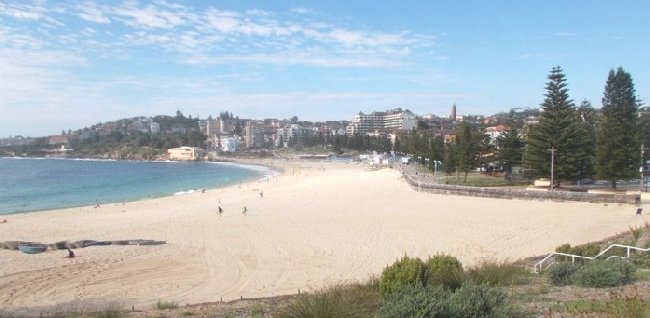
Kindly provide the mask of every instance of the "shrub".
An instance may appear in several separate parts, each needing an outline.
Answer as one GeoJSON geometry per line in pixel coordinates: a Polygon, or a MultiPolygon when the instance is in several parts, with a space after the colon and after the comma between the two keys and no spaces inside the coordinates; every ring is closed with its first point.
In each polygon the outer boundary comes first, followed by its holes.
{"type": "Polygon", "coordinates": [[[546,271],[546,275],[551,283],[556,286],[564,286],[572,284],[572,276],[579,267],[575,265],[567,262],[558,262],[549,267],[546,271]]]}
{"type": "Polygon", "coordinates": [[[483,318],[500,317],[519,317],[521,315],[510,302],[505,291],[500,287],[494,287],[487,285],[483,285],[463,284],[448,300],[447,305],[448,315],[444,317],[461,317],[466,318],[479,317],[483,318]]]}
{"type": "Polygon", "coordinates": [[[96,318],[118,318],[122,316],[119,310],[115,309],[105,309],[105,310],[95,313],[94,316],[96,318]]]}
{"type": "Polygon", "coordinates": [[[616,297],[609,300],[595,299],[590,300],[584,299],[569,300],[552,306],[552,310],[558,312],[564,312],[582,316],[595,313],[602,314],[607,314],[607,317],[626,318],[639,318],[650,317],[650,302],[637,296],[629,297],[616,297]]]}
{"type": "Polygon", "coordinates": [[[635,297],[618,298],[611,300],[608,305],[608,312],[611,317],[620,318],[643,318],[650,317],[650,302],[644,300],[637,296],[633,296],[635,297]]]}
{"type": "Polygon", "coordinates": [[[626,261],[618,258],[606,260],[595,260],[591,261],[578,268],[572,276],[572,281],[577,285],[585,287],[611,287],[623,285],[632,282],[635,278],[635,266],[626,261]]]}
{"type": "Polygon", "coordinates": [[[156,304],[156,308],[162,310],[171,309],[175,309],[178,307],[177,303],[176,303],[172,301],[168,301],[158,300],[158,301],[156,304]]]}
{"type": "Polygon", "coordinates": [[[379,291],[381,296],[385,297],[394,290],[407,286],[414,286],[419,283],[426,286],[426,266],[420,258],[410,258],[406,255],[393,264],[385,268],[382,273],[379,283],[379,291]]]}
{"type": "Polygon", "coordinates": [[[525,284],[528,280],[530,273],[526,268],[509,263],[505,261],[499,262],[484,260],[477,265],[469,268],[466,273],[468,280],[477,285],[486,284],[493,286],[502,285],[525,284]]]}
{"type": "Polygon", "coordinates": [[[635,227],[630,226],[630,232],[632,236],[632,241],[630,245],[635,246],[636,246],[639,240],[643,234],[644,230],[645,229],[641,226],[635,227]]]}
{"type": "Polygon", "coordinates": [[[249,316],[253,318],[262,317],[264,316],[264,307],[259,303],[255,303],[249,310],[249,316]]]}
{"type": "Polygon", "coordinates": [[[454,290],[460,287],[463,281],[463,271],[462,264],[455,257],[442,254],[437,255],[429,258],[426,263],[426,285],[439,285],[454,290]]]}
{"type": "Polygon", "coordinates": [[[283,318],[310,318],[314,317],[329,318],[355,318],[374,317],[379,305],[379,297],[376,287],[371,284],[352,284],[350,285],[336,285],[311,293],[299,295],[290,305],[280,310],[276,317],[283,318]]]}
{"type": "MultiPolygon", "coordinates": [[[[608,258],[613,256],[622,257],[627,257],[627,250],[626,248],[618,247],[613,247],[607,251],[603,256],[604,258],[608,258]]],[[[632,245],[632,242],[616,242],[617,244],[626,245],[632,245]]]]}
{"type": "Polygon", "coordinates": [[[650,252],[642,252],[638,253],[632,254],[631,253],[630,260],[637,268],[641,268],[650,269],[650,252]]]}
{"type": "Polygon", "coordinates": [[[600,248],[598,245],[591,243],[587,243],[589,244],[578,245],[580,246],[575,246],[573,249],[573,254],[582,256],[591,257],[598,255],[600,252],[600,248]]]}
{"type": "Polygon", "coordinates": [[[431,318],[444,316],[445,309],[445,305],[451,293],[439,285],[426,287],[421,284],[417,284],[414,286],[406,286],[398,289],[389,294],[379,309],[378,317],[382,318],[423,317],[421,318],[429,317],[431,318]]]}
{"type": "MultiPolygon", "coordinates": [[[[564,244],[557,247],[555,251],[561,253],[570,254],[587,257],[592,257],[597,255],[600,253],[600,249],[598,245],[591,243],[585,244],[572,247],[570,244],[564,244]]],[[[569,261],[572,259],[569,257],[562,256],[558,256],[555,258],[559,261],[569,261]]],[[[585,260],[580,258],[576,258],[576,261],[582,262],[585,260]]]]}

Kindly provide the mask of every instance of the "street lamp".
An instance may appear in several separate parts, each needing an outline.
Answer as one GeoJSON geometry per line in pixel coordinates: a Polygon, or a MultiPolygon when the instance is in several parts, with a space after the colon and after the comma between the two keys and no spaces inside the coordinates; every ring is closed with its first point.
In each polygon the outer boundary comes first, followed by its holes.
{"type": "Polygon", "coordinates": [[[551,174],[550,187],[550,191],[553,191],[554,189],[554,156],[557,149],[553,148],[549,149],[548,149],[551,153],[551,174]]]}
{"type": "Polygon", "coordinates": [[[438,164],[443,164],[439,161],[435,160],[433,160],[434,166],[434,175],[433,180],[434,178],[434,183],[437,183],[437,168],[438,164]]]}

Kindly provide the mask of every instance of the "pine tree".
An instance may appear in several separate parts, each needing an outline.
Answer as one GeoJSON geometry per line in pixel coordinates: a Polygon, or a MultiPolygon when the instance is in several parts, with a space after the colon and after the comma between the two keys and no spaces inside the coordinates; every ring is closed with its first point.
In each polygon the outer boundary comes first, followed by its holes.
{"type": "Polygon", "coordinates": [[[573,102],[569,97],[565,76],[560,66],[553,68],[548,76],[549,80],[546,85],[545,99],[541,105],[542,109],[538,123],[533,125],[529,130],[526,138],[527,150],[526,156],[527,164],[532,168],[537,176],[551,176],[551,149],[555,149],[555,164],[554,168],[555,184],[559,186],[561,180],[573,180],[585,177],[584,165],[590,162],[591,158],[589,154],[591,147],[588,134],[582,127],[573,102]]]}
{"type": "Polygon", "coordinates": [[[517,129],[513,128],[496,137],[495,141],[497,158],[502,164],[507,173],[512,173],[512,167],[521,163],[523,153],[524,143],[517,129]]]}
{"type": "Polygon", "coordinates": [[[576,150],[581,152],[583,154],[578,157],[579,162],[577,162],[577,178],[582,179],[591,177],[594,175],[596,135],[597,114],[590,102],[585,99],[581,103],[577,110],[578,121],[580,125],[578,133],[575,138],[579,141],[581,146],[576,150]]]}
{"type": "Polygon", "coordinates": [[[445,142],[443,157],[443,167],[442,165],[443,170],[446,174],[450,174],[456,171],[456,147],[454,143],[450,142],[446,143],[445,142]]]}
{"type": "Polygon", "coordinates": [[[638,101],[631,75],[620,67],[615,71],[610,69],[602,100],[602,113],[597,130],[596,164],[598,175],[601,179],[609,180],[613,189],[616,189],[616,180],[637,177],[641,158],[640,150],[641,146],[637,128],[638,101]]]}

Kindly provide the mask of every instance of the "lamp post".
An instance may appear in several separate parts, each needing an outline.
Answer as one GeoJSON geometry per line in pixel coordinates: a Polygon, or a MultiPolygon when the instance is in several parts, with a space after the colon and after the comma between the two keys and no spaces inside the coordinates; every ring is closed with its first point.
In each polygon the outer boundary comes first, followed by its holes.
{"type": "Polygon", "coordinates": [[[434,166],[434,173],[433,180],[434,178],[434,183],[437,183],[437,168],[438,164],[441,164],[441,162],[436,160],[433,160],[434,166]]]}
{"type": "Polygon", "coordinates": [[[640,176],[639,193],[643,192],[643,188],[644,166],[644,146],[642,143],[641,148],[641,165],[639,169],[640,173],[640,176]]]}
{"type": "Polygon", "coordinates": [[[551,174],[550,187],[550,191],[553,191],[554,189],[554,156],[557,149],[553,148],[549,149],[548,149],[551,153],[551,174]]]}

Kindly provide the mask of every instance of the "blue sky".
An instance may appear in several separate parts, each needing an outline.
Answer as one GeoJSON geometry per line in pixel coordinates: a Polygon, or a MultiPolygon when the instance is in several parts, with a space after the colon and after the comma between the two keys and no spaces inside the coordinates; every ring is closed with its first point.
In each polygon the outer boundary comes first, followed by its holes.
{"type": "Polygon", "coordinates": [[[621,66],[631,73],[640,99],[650,96],[650,21],[650,1],[262,1],[19,1],[0,1],[0,137],[18,134],[36,136],[89,126],[99,122],[135,116],[172,115],[177,110],[204,118],[227,110],[243,118],[288,118],[294,115],[306,120],[350,120],[355,113],[402,107],[421,114],[447,115],[452,104],[456,102],[459,113],[488,115],[515,107],[536,107],[542,102],[547,73],[557,64],[564,68],[573,100],[587,99],[598,108],[609,69],[621,66]]]}

